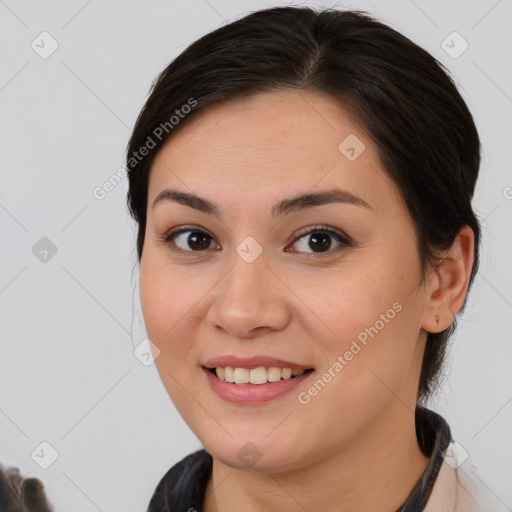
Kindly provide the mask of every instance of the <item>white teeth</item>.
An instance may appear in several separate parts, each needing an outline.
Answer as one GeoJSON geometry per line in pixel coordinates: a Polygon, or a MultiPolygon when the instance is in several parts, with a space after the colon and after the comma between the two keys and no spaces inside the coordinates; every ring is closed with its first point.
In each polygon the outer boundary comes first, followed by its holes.
{"type": "Polygon", "coordinates": [[[220,380],[231,383],[240,384],[245,384],[249,383],[254,384],[264,384],[268,382],[275,382],[283,379],[287,380],[294,376],[299,376],[305,373],[305,369],[296,369],[272,367],[267,368],[261,367],[251,369],[227,367],[217,367],[215,370],[216,375],[220,380]]]}
{"type": "MultiPolygon", "coordinates": [[[[249,373],[249,380],[251,384],[263,384],[267,382],[267,373],[266,368],[262,367],[260,367],[255,369],[251,369],[249,373]]],[[[234,382],[238,383],[238,380],[234,382]]]]}
{"type": "Polygon", "coordinates": [[[281,372],[282,374],[281,368],[275,367],[270,367],[268,371],[268,381],[272,382],[279,381],[281,378],[281,372]]]}
{"type": "Polygon", "coordinates": [[[240,368],[235,368],[234,371],[234,382],[237,384],[244,384],[249,383],[249,378],[250,372],[248,369],[240,368]]]}
{"type": "Polygon", "coordinates": [[[283,379],[290,379],[292,375],[292,370],[289,368],[284,368],[282,371],[281,375],[283,379]]]}
{"type": "Polygon", "coordinates": [[[230,382],[230,383],[234,382],[234,368],[230,367],[225,367],[224,370],[224,378],[226,382],[230,382]]]}

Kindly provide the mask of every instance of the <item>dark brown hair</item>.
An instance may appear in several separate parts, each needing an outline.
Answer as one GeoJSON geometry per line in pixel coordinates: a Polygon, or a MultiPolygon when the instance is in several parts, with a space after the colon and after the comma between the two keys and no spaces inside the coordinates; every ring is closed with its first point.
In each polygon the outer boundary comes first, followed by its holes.
{"type": "MultiPolygon", "coordinates": [[[[472,116],[445,67],[426,51],[398,32],[365,12],[330,9],[317,10],[307,7],[278,7],[254,12],[205,35],[185,49],[153,82],[150,94],[136,122],[127,150],[128,185],[128,210],[138,224],[137,251],[140,262],[144,243],[149,175],[152,162],[158,151],[169,138],[199,113],[220,102],[242,98],[258,92],[272,92],[287,88],[324,92],[350,110],[375,143],[382,163],[404,198],[416,230],[423,282],[429,268],[435,270],[441,251],[450,248],[463,225],[469,225],[475,234],[474,263],[469,282],[471,286],[479,264],[480,227],[471,205],[480,164],[480,141],[472,116]]],[[[429,333],[420,376],[418,402],[428,397],[438,384],[448,339],[456,327],[456,319],[442,333],[429,333]]]]}

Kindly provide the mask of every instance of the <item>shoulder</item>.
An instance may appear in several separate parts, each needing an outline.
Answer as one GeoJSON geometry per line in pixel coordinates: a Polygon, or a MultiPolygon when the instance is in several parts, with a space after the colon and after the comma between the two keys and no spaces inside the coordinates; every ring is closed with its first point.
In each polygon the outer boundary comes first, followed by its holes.
{"type": "Polygon", "coordinates": [[[163,510],[187,510],[190,508],[197,508],[202,501],[207,482],[211,472],[212,458],[203,448],[188,455],[172,466],[166,473],[159,482],[151,499],[147,512],[159,512],[163,510]]]}
{"type": "Polygon", "coordinates": [[[497,497],[484,482],[484,477],[472,462],[469,459],[464,465],[457,469],[457,491],[461,501],[462,505],[457,504],[456,512],[467,510],[471,512],[487,512],[498,509],[502,503],[498,503],[497,497]]]}
{"type": "Polygon", "coordinates": [[[431,494],[424,511],[425,512],[488,512],[492,510],[491,503],[491,497],[486,488],[481,484],[482,480],[479,477],[479,472],[472,463],[468,460],[461,465],[455,464],[445,456],[431,494]]]}

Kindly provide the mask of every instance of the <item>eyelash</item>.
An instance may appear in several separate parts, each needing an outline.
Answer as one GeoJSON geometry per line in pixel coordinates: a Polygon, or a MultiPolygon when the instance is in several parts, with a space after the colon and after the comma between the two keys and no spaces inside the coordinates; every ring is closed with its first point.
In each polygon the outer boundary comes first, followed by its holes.
{"type": "MultiPolygon", "coordinates": [[[[340,245],[336,248],[324,252],[314,253],[306,253],[308,258],[312,255],[315,257],[323,257],[331,255],[345,247],[348,247],[352,245],[352,241],[347,235],[334,231],[327,226],[319,225],[305,231],[302,230],[297,233],[296,237],[292,243],[292,245],[305,236],[315,233],[320,233],[332,236],[340,245]]],[[[204,234],[213,240],[215,240],[206,231],[191,226],[187,226],[159,237],[161,241],[170,245],[174,238],[179,235],[188,232],[196,232],[204,234]]],[[[189,250],[191,251],[184,250],[174,245],[170,248],[175,252],[188,256],[192,256],[196,253],[206,252],[205,250],[197,251],[189,250]]]]}

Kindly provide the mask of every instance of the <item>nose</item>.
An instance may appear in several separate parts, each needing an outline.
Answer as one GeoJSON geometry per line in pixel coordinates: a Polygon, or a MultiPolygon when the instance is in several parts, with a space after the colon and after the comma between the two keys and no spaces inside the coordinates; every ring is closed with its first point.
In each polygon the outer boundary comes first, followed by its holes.
{"type": "Polygon", "coordinates": [[[227,334],[240,339],[251,339],[278,330],[284,329],[290,320],[290,311],[286,296],[286,291],[290,294],[288,289],[269,267],[263,253],[250,264],[236,253],[230,260],[230,267],[224,277],[213,289],[215,296],[207,313],[207,321],[214,329],[223,329],[227,334]]]}

